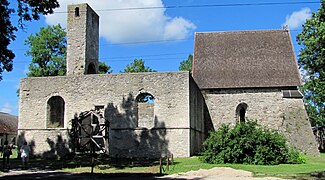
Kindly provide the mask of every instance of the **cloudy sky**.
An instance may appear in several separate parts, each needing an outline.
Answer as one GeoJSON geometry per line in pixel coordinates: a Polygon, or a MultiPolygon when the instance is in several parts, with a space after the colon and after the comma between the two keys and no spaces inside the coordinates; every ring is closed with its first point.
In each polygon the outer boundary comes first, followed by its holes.
{"type": "MultiPolygon", "coordinates": [[[[10,48],[15,52],[16,56],[14,60],[14,71],[3,74],[3,79],[0,83],[0,111],[13,114],[18,115],[18,99],[16,91],[19,87],[19,83],[20,79],[25,77],[31,58],[25,55],[27,48],[24,44],[26,37],[32,33],[38,32],[40,27],[50,25],[54,25],[59,23],[66,28],[67,5],[87,2],[97,13],[100,17],[100,31],[99,60],[104,62],[112,67],[114,73],[118,73],[123,70],[128,63],[132,62],[135,58],[139,59],[142,58],[148,66],[155,70],[164,72],[173,71],[178,71],[179,62],[187,58],[188,55],[193,53],[194,32],[251,30],[280,29],[284,26],[289,27],[292,37],[296,55],[299,51],[299,48],[294,37],[301,31],[301,26],[308,17],[320,7],[319,3],[308,3],[303,1],[293,0],[229,0],[225,1],[199,0],[59,0],[60,8],[56,9],[54,14],[43,17],[38,21],[26,24],[27,30],[17,32],[17,40],[11,44],[10,48]],[[292,4],[283,4],[284,2],[292,4]]],[[[16,0],[10,0],[12,7],[16,6],[16,0]]],[[[17,17],[13,15],[12,20],[17,23],[17,17]]],[[[307,1],[310,2],[319,2],[317,1],[307,1]]]]}

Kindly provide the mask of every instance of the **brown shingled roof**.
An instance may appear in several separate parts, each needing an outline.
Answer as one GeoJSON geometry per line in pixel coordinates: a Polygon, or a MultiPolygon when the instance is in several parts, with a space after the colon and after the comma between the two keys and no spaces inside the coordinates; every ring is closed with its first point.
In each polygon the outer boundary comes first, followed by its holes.
{"type": "Polygon", "coordinates": [[[194,57],[192,70],[194,79],[201,89],[220,88],[232,88],[255,87],[277,87],[300,86],[301,82],[300,76],[289,32],[286,30],[265,30],[261,31],[249,31],[227,32],[199,33],[195,33],[194,57]]]}
{"type": "Polygon", "coordinates": [[[11,115],[6,113],[0,112],[0,133],[13,134],[17,134],[18,128],[18,117],[16,116],[11,115]]]}

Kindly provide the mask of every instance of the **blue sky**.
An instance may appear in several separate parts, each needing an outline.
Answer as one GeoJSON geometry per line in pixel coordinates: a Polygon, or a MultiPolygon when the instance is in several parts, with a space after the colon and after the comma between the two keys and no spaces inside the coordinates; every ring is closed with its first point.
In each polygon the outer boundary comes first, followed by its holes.
{"type": "MultiPolygon", "coordinates": [[[[3,79],[0,83],[0,111],[16,115],[18,115],[18,98],[16,92],[19,87],[20,78],[25,78],[31,58],[24,55],[28,47],[24,45],[24,40],[32,33],[38,32],[40,27],[60,23],[64,28],[66,25],[66,12],[67,4],[87,2],[100,16],[100,29],[99,60],[104,62],[112,67],[114,73],[118,73],[123,70],[128,63],[132,62],[135,58],[144,60],[146,65],[157,71],[163,72],[178,71],[179,63],[193,53],[194,37],[194,32],[228,31],[281,29],[283,25],[287,24],[290,28],[296,55],[300,51],[295,38],[301,30],[301,24],[314,12],[320,7],[320,3],[307,3],[318,1],[288,0],[226,0],[228,1],[216,0],[87,0],[59,0],[61,6],[53,15],[42,17],[39,21],[27,22],[25,31],[20,30],[16,33],[17,37],[16,41],[12,42],[10,47],[14,52],[16,56],[14,60],[14,68],[12,72],[3,72],[3,79]],[[285,2],[291,3],[302,2],[306,3],[274,5],[255,5],[263,3],[283,3],[285,2]],[[164,7],[166,8],[146,9],[129,9],[136,7],[164,7]],[[193,5],[197,7],[187,7],[193,5]]],[[[17,15],[12,15],[12,20],[15,25],[17,22],[17,15]]],[[[10,0],[11,5],[16,7],[16,0],[10,0]]]]}

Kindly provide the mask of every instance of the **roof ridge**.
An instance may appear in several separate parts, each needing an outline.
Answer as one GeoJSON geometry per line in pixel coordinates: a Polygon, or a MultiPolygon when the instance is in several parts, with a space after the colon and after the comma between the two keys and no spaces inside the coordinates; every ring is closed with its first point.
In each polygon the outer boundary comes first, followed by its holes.
{"type": "Polygon", "coordinates": [[[234,33],[238,33],[253,32],[263,33],[268,32],[289,32],[289,30],[285,29],[264,29],[262,30],[235,30],[219,31],[213,31],[199,32],[195,32],[195,34],[203,34],[207,33],[205,34],[214,33],[229,33],[227,34],[234,33]]]}

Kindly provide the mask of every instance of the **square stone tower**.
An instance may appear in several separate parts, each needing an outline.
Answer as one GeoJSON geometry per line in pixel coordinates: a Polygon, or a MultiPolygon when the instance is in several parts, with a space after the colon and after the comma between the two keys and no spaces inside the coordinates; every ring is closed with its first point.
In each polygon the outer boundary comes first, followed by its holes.
{"type": "Polygon", "coordinates": [[[88,4],[85,3],[83,4],[68,5],[67,30],[67,75],[77,75],[94,74],[98,73],[98,55],[99,33],[99,17],[96,13],[88,4]]]}

